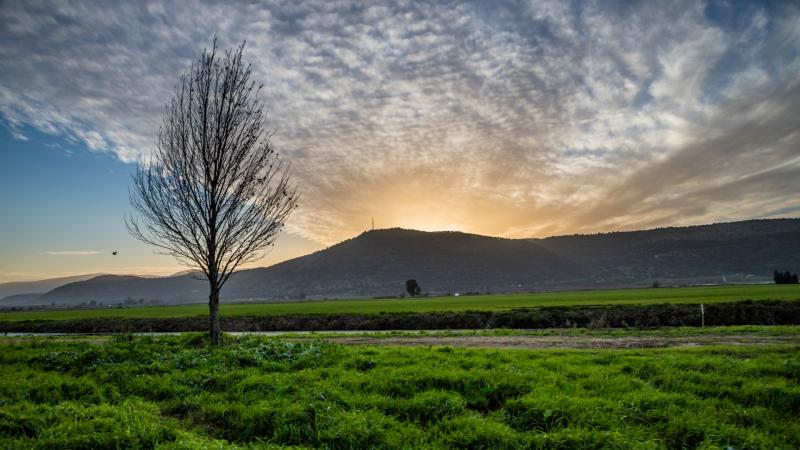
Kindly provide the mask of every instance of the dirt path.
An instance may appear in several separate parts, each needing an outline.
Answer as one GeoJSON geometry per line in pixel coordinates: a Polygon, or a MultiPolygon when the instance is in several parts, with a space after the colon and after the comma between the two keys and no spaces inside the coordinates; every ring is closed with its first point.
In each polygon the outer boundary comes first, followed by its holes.
{"type": "MultiPolygon", "coordinates": [[[[336,331],[337,336],[325,337],[325,332],[308,333],[274,332],[230,333],[243,335],[270,336],[279,335],[283,338],[300,341],[314,338],[345,345],[388,345],[411,346],[443,346],[485,348],[518,348],[522,349],[565,348],[585,349],[594,348],[661,348],[668,347],[722,345],[762,345],[779,344],[800,346],[800,334],[770,335],[753,333],[721,334],[704,334],[677,336],[626,336],[608,337],[592,336],[538,335],[506,336],[484,335],[440,336],[433,335],[415,336],[389,336],[383,337],[379,334],[342,336],[342,332],[336,331]]],[[[12,345],[29,338],[44,338],[52,342],[81,342],[104,343],[110,339],[112,335],[39,335],[21,334],[17,336],[0,336],[0,345],[12,345]]],[[[179,334],[181,333],[140,333],[153,336],[179,334]]],[[[452,330],[430,330],[425,333],[452,332],[452,330]]],[[[352,331],[359,334],[364,331],[352,331]]]]}
{"type": "Polygon", "coordinates": [[[675,337],[616,337],[612,338],[579,336],[474,336],[440,337],[433,336],[417,337],[333,337],[325,340],[346,345],[365,345],[444,346],[488,348],[647,348],[718,345],[748,345],[789,344],[800,345],[800,337],[790,336],[743,335],[706,335],[675,337]]]}

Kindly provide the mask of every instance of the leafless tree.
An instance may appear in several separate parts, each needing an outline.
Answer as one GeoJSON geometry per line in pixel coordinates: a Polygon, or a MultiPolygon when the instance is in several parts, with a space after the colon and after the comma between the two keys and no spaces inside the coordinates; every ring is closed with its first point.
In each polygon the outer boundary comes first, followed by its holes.
{"type": "Polygon", "coordinates": [[[275,239],[297,202],[297,189],[290,183],[288,169],[270,143],[270,134],[266,128],[265,102],[260,95],[261,87],[251,80],[251,67],[242,61],[244,43],[236,49],[217,55],[216,39],[211,50],[204,50],[202,56],[180,80],[168,104],[152,155],[140,163],[133,177],[134,186],[130,194],[131,205],[136,214],[125,220],[131,234],[140,240],[158,247],[190,267],[201,270],[209,282],[210,338],[215,345],[220,343],[219,297],[221,289],[240,265],[259,259],[275,239]]]}

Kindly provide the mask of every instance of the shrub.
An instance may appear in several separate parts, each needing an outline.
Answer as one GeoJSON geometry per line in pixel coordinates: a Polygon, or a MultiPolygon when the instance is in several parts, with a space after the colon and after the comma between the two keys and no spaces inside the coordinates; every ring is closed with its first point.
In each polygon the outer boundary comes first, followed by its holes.
{"type": "Polygon", "coordinates": [[[414,296],[420,295],[421,291],[421,288],[415,279],[408,279],[405,284],[407,293],[413,297],[414,296]]]}
{"type": "Polygon", "coordinates": [[[798,274],[789,272],[789,271],[784,272],[780,272],[775,269],[773,277],[775,284],[798,284],[800,281],[798,274]]]}
{"type": "MultiPolygon", "coordinates": [[[[548,307],[505,311],[368,314],[271,315],[254,317],[223,317],[223,328],[233,331],[381,330],[466,329],[505,328],[512,329],[586,327],[646,328],[669,326],[700,326],[699,305],[683,304],[662,304],[658,305],[623,305],[600,307],[548,307]]],[[[0,332],[57,332],[104,333],[127,329],[138,331],[189,331],[202,329],[208,325],[203,319],[190,318],[96,319],[36,321],[0,321],[0,332]]],[[[705,304],[707,326],[733,325],[783,325],[800,324],[800,301],[742,301],[744,302],[705,304]]],[[[69,370],[74,367],[98,364],[114,364],[113,358],[97,359],[98,355],[88,351],[79,355],[72,352],[41,357],[37,363],[55,370],[69,370]]],[[[258,361],[257,349],[246,349],[236,364],[247,365],[258,361]]],[[[296,355],[299,364],[316,364],[313,348],[297,347],[308,352],[308,359],[296,355]]],[[[173,348],[179,352],[186,348],[177,342],[173,348]]],[[[239,340],[234,342],[234,348],[252,337],[239,340]]],[[[149,359],[150,355],[142,353],[142,358],[149,359]]]]}

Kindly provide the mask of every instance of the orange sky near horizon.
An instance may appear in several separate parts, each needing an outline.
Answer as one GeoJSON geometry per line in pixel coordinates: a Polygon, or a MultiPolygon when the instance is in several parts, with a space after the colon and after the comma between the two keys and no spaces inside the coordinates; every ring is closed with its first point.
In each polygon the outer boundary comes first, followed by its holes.
{"type": "Polygon", "coordinates": [[[136,161],[151,150],[167,101],[180,77],[217,36],[220,50],[246,43],[243,59],[252,64],[252,79],[261,82],[274,146],[291,166],[301,198],[274,250],[248,267],[264,266],[319,250],[374,227],[449,230],[511,238],[619,231],[800,215],[800,6],[795,2],[563,2],[544,0],[514,3],[318,2],[313,0],[287,5],[240,3],[95,5],[79,0],[73,4],[44,6],[29,2],[5,2],[0,18],[0,178],[0,282],[87,273],[163,275],[185,270],[178,262],[133,239],[124,228],[131,174],[136,161]]]}

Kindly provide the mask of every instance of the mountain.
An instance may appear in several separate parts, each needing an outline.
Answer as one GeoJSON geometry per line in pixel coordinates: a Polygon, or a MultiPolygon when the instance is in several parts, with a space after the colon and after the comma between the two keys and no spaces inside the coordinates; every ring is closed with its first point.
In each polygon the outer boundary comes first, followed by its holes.
{"type": "Polygon", "coordinates": [[[800,269],[800,219],[767,219],[684,227],[674,227],[640,231],[551,237],[531,240],[552,252],[578,265],[583,276],[574,278],[599,283],[618,283],[623,285],[649,279],[717,282],[724,276],[730,280],[745,281],[749,278],[771,281],[772,270],[800,269]]]}
{"type": "Polygon", "coordinates": [[[567,280],[574,269],[572,264],[534,242],[482,236],[457,232],[427,232],[399,229],[370,231],[321,251],[266,268],[243,271],[232,277],[230,285],[224,288],[224,296],[230,298],[266,297],[271,298],[298,298],[328,296],[337,297],[383,295],[398,295],[404,291],[405,279],[416,278],[425,290],[430,292],[477,291],[518,288],[556,280],[567,280]]]}
{"type": "Polygon", "coordinates": [[[154,300],[168,304],[192,303],[198,301],[207,295],[207,283],[187,274],[179,276],[157,278],[126,275],[104,275],[58,287],[36,299],[35,304],[49,305],[54,303],[58,305],[78,305],[82,303],[91,304],[105,304],[130,303],[150,304],[154,300]]]}
{"type": "Polygon", "coordinates": [[[12,307],[37,305],[39,304],[38,300],[44,293],[28,293],[26,294],[18,294],[7,296],[1,299],[0,300],[0,306],[5,307],[12,307]]]}
{"type": "Polygon", "coordinates": [[[202,276],[203,274],[202,272],[195,269],[186,269],[188,270],[184,270],[174,273],[170,275],[162,276],[163,277],[177,277],[187,275],[191,275],[202,276]]]}
{"type": "Polygon", "coordinates": [[[43,293],[47,292],[57,287],[73,282],[86,280],[98,276],[98,274],[87,274],[33,281],[0,283],[0,299],[13,295],[43,293]]]}
{"type": "MultiPolygon", "coordinates": [[[[342,297],[384,295],[397,295],[403,292],[406,278],[423,277],[425,290],[437,292],[496,289],[499,285],[504,289],[514,289],[544,279],[560,279],[567,276],[573,266],[535,243],[454,232],[429,233],[410,230],[393,229],[371,231],[318,252],[265,268],[246,270],[234,274],[222,290],[223,299],[294,299],[310,297],[342,297]]],[[[76,305],[82,303],[115,304],[127,301],[149,303],[153,300],[171,304],[204,301],[207,296],[207,284],[190,274],[149,280],[141,277],[107,275],[59,287],[38,298],[36,304],[76,305]]]]}
{"type": "MultiPolygon", "coordinates": [[[[798,271],[800,267],[800,219],[775,219],[587,235],[560,236],[541,239],[507,239],[455,232],[427,232],[399,229],[369,231],[321,251],[268,267],[237,272],[222,289],[223,300],[327,298],[397,295],[403,293],[405,279],[416,278],[425,291],[432,293],[485,291],[501,292],[606,287],[647,286],[655,280],[666,283],[766,282],[774,269],[798,271]]],[[[171,304],[206,301],[208,284],[191,274],[161,278],[105,275],[59,287],[37,298],[37,304],[74,305],[94,301],[101,304],[162,302],[171,304]]]]}

